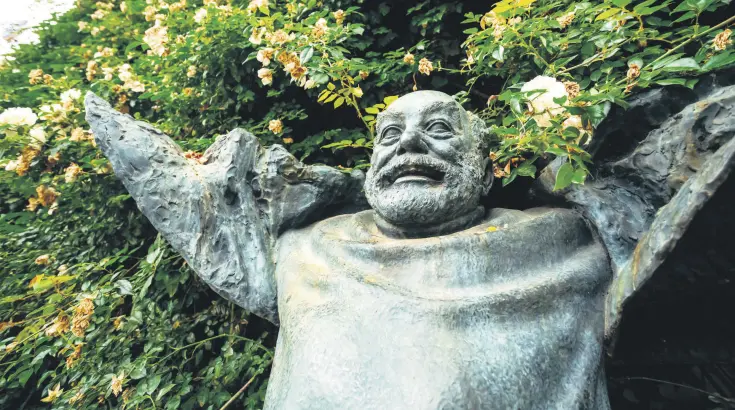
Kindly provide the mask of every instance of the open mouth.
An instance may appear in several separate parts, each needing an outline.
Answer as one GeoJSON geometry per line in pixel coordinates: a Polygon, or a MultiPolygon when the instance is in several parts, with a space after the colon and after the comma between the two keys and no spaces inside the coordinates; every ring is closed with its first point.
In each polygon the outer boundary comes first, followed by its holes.
{"type": "Polygon", "coordinates": [[[434,183],[439,183],[443,180],[445,173],[433,167],[425,165],[409,165],[402,167],[395,172],[387,179],[390,184],[396,183],[411,182],[434,183]]]}

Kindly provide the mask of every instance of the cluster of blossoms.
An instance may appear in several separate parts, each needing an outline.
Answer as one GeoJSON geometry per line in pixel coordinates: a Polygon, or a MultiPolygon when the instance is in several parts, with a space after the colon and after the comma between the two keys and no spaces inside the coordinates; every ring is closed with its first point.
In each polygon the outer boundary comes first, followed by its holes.
{"type": "Polygon", "coordinates": [[[128,63],[121,65],[118,69],[118,77],[123,83],[123,89],[130,90],[134,92],[145,92],[145,85],[141,82],[133,77],[132,68],[128,63]]]}
{"type": "Polygon", "coordinates": [[[551,120],[556,117],[562,115],[566,115],[566,117],[562,124],[562,128],[565,129],[570,127],[575,128],[579,131],[579,141],[585,135],[591,136],[592,130],[584,126],[582,119],[579,115],[568,115],[565,111],[564,107],[555,101],[565,96],[568,101],[577,97],[580,92],[580,86],[575,82],[567,82],[563,83],[551,77],[545,76],[538,76],[522,85],[521,92],[527,93],[529,98],[528,109],[539,128],[549,128],[552,124],[551,120]]]}
{"type": "Polygon", "coordinates": [[[29,84],[34,85],[42,83],[49,85],[53,82],[53,77],[49,74],[44,74],[43,69],[35,69],[30,71],[28,76],[29,80],[29,84]]]}
{"type": "Polygon", "coordinates": [[[160,56],[167,54],[168,50],[166,47],[168,40],[168,28],[162,25],[162,20],[156,19],[154,26],[146,30],[143,39],[144,42],[150,47],[149,54],[153,54],[160,56]]]}
{"type": "Polygon", "coordinates": [[[277,119],[273,120],[272,119],[269,123],[268,129],[275,134],[279,134],[281,133],[283,129],[283,125],[281,120],[277,119]]]}
{"type": "Polygon", "coordinates": [[[500,39],[507,28],[515,25],[521,22],[521,17],[517,17],[509,19],[506,19],[498,15],[494,11],[490,11],[483,16],[480,20],[480,25],[483,30],[490,28],[493,30],[493,36],[496,40],[500,39]]]}
{"type": "Polygon", "coordinates": [[[733,43],[733,41],[730,37],[732,33],[731,29],[726,29],[716,35],[713,41],[713,46],[717,51],[721,51],[726,50],[727,46],[733,43]]]}
{"type": "Polygon", "coordinates": [[[113,394],[117,397],[122,391],[122,387],[125,380],[125,376],[124,372],[121,372],[120,375],[113,375],[111,381],[111,385],[110,387],[113,394]]]}
{"type": "Polygon", "coordinates": [[[72,318],[71,331],[76,337],[83,337],[86,329],[87,329],[90,323],[91,316],[93,315],[95,307],[92,298],[85,298],[76,306],[74,314],[72,318]]]}
{"type": "MultiPolygon", "coordinates": [[[[434,69],[433,63],[425,57],[419,60],[418,69],[419,73],[429,76],[434,69]]],[[[415,65],[415,57],[412,53],[408,52],[403,56],[403,63],[410,65],[415,65]]]]}
{"type": "Polygon", "coordinates": [[[58,209],[58,203],[57,199],[61,194],[53,188],[42,184],[36,187],[36,196],[30,198],[26,209],[32,212],[36,211],[39,205],[43,207],[49,207],[48,214],[51,215],[58,209]]]}
{"type": "Polygon", "coordinates": [[[567,27],[571,24],[575,17],[575,13],[576,12],[572,11],[570,12],[565,14],[561,16],[556,18],[556,20],[560,25],[563,29],[567,27]]]}

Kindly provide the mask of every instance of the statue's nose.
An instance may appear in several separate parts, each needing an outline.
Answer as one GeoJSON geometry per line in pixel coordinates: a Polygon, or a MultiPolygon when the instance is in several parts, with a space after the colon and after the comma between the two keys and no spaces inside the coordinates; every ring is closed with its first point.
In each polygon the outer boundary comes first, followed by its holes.
{"type": "Polygon", "coordinates": [[[407,130],[401,135],[397,154],[412,153],[428,153],[428,148],[421,135],[421,133],[414,130],[407,130]]]}

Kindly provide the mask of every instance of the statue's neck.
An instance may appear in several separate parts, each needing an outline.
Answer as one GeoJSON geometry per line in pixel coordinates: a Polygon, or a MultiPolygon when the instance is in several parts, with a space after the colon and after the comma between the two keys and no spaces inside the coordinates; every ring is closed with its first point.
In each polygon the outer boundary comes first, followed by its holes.
{"type": "Polygon", "coordinates": [[[407,225],[398,225],[390,222],[375,213],[375,221],[378,228],[385,235],[392,238],[422,238],[436,236],[446,235],[466,229],[474,225],[484,217],[485,213],[485,207],[479,206],[473,210],[443,223],[426,225],[413,224],[407,225]]]}

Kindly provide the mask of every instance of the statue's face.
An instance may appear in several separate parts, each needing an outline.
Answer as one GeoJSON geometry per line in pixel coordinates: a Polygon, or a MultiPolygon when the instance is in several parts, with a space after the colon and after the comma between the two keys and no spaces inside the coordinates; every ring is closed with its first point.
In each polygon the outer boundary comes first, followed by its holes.
{"type": "Polygon", "coordinates": [[[365,191],[369,203],[380,216],[393,224],[407,226],[415,225],[424,226],[442,223],[476,210],[480,202],[481,195],[489,189],[492,174],[488,168],[489,162],[481,152],[479,136],[472,135],[468,113],[447,94],[431,91],[419,91],[401,97],[379,116],[370,169],[366,176],[365,191]]]}

